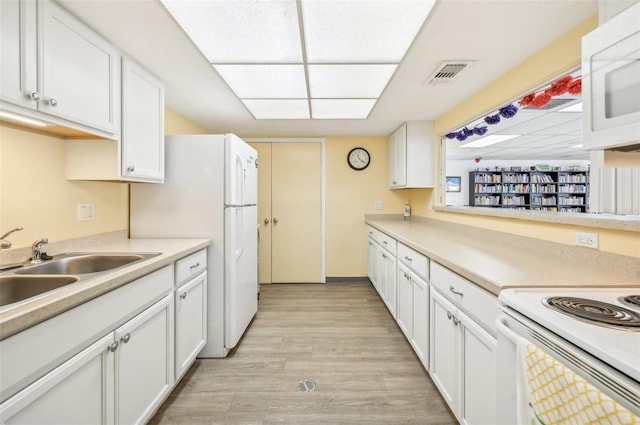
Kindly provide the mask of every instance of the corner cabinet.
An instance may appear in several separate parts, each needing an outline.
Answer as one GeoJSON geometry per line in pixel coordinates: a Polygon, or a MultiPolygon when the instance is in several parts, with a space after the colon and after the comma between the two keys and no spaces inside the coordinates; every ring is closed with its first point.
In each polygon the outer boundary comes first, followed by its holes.
{"type": "Polygon", "coordinates": [[[430,188],[434,187],[433,134],[433,121],[408,121],[401,126],[389,136],[389,173],[388,184],[391,189],[408,188],[430,188]]]}
{"type": "Polygon", "coordinates": [[[120,55],[116,48],[53,1],[47,0],[3,0],[0,4],[2,18],[2,60],[0,109],[6,110],[108,138],[116,137],[120,131],[120,75],[118,71],[120,55]]]}
{"type": "Polygon", "coordinates": [[[161,81],[127,57],[122,57],[122,130],[119,140],[66,140],[66,178],[70,180],[104,180],[164,183],[164,87],[161,81]]]}

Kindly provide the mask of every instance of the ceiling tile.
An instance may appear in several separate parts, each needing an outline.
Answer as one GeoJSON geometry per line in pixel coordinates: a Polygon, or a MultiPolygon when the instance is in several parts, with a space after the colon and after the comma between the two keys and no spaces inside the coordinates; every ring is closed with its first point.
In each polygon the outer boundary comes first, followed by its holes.
{"type": "Polygon", "coordinates": [[[379,97],[396,69],[397,65],[378,65],[359,64],[355,65],[308,65],[310,93],[312,98],[375,98],[379,97]]]}
{"type": "Polygon", "coordinates": [[[307,97],[306,84],[303,65],[214,65],[215,69],[240,99],[272,99],[276,98],[303,99],[307,97]]]}
{"type": "Polygon", "coordinates": [[[311,99],[312,119],[366,119],[376,102],[376,99],[311,99]]]}
{"type": "Polygon", "coordinates": [[[308,101],[303,99],[246,99],[242,101],[247,108],[256,119],[310,119],[308,101]]]}
{"type": "Polygon", "coordinates": [[[206,1],[160,0],[211,63],[281,63],[302,62],[302,53],[296,4],[296,0],[262,1],[246,1],[228,0],[206,1]]]}

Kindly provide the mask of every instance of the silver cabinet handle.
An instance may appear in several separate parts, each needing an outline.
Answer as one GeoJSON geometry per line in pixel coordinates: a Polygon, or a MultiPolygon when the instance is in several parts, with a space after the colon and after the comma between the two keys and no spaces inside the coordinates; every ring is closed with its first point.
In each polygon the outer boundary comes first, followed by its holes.
{"type": "Polygon", "coordinates": [[[127,334],[122,337],[121,336],[121,341],[126,344],[127,343],[129,342],[131,336],[130,333],[127,333],[127,334]]]}
{"type": "Polygon", "coordinates": [[[29,94],[29,98],[34,101],[37,102],[41,100],[41,96],[37,91],[33,91],[29,94]]]}
{"type": "Polygon", "coordinates": [[[397,185],[397,181],[393,181],[394,186],[396,183],[397,185]]]}
{"type": "Polygon", "coordinates": [[[133,165],[131,165],[127,167],[127,171],[130,172],[134,172],[135,170],[135,166],[133,165]]]}
{"type": "Polygon", "coordinates": [[[448,311],[447,312],[447,316],[450,321],[452,317],[452,313],[448,311]]]}
{"type": "Polygon", "coordinates": [[[404,257],[407,261],[412,262],[412,258],[411,258],[407,256],[404,257]]]}
{"type": "Polygon", "coordinates": [[[184,300],[185,298],[186,300],[187,294],[186,292],[185,292],[181,294],[180,297],[180,298],[184,300]]]}
{"type": "Polygon", "coordinates": [[[273,223],[276,224],[278,223],[278,219],[277,218],[273,218],[273,223]]]}
{"type": "Polygon", "coordinates": [[[194,270],[192,269],[197,268],[200,266],[200,263],[198,262],[190,266],[190,270],[194,270]]]}
{"type": "Polygon", "coordinates": [[[463,292],[459,291],[456,290],[453,285],[450,285],[450,286],[449,290],[453,293],[457,295],[462,296],[464,295],[463,292]]]}
{"type": "Polygon", "coordinates": [[[383,241],[383,244],[386,245],[387,245],[387,241],[383,241]]]}
{"type": "Polygon", "coordinates": [[[387,257],[387,255],[386,254],[381,255],[384,256],[382,257],[386,259],[387,257]]]}
{"type": "Polygon", "coordinates": [[[369,245],[372,246],[372,242],[368,242],[369,245]]]}
{"type": "Polygon", "coordinates": [[[108,346],[108,350],[111,352],[115,352],[117,349],[119,345],[119,342],[117,341],[108,346]]]}
{"type": "Polygon", "coordinates": [[[459,319],[454,316],[452,316],[453,322],[455,326],[458,326],[459,322],[460,322],[459,319]]]}
{"type": "Polygon", "coordinates": [[[58,105],[58,101],[54,98],[50,98],[46,100],[46,103],[50,105],[52,107],[56,107],[58,105]]]}

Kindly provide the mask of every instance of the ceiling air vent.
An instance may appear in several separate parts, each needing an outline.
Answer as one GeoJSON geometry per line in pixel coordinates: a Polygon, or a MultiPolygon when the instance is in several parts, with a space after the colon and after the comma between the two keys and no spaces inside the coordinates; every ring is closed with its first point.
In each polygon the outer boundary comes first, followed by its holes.
{"type": "Polygon", "coordinates": [[[425,84],[438,85],[438,84],[447,83],[451,82],[454,79],[463,71],[473,63],[472,61],[451,61],[449,62],[443,62],[433,74],[426,80],[425,84]]]}

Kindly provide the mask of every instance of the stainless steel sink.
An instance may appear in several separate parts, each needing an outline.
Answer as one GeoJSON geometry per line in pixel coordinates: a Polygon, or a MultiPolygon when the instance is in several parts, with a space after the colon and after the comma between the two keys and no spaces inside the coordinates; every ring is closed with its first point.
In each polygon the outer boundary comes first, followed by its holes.
{"type": "Polygon", "coordinates": [[[74,255],[64,258],[54,259],[38,265],[30,266],[15,271],[14,274],[29,275],[47,275],[51,274],[55,275],[68,274],[84,274],[101,272],[110,270],[136,262],[159,254],[86,254],[74,255]]]}
{"type": "Polygon", "coordinates": [[[0,276],[0,306],[12,304],[76,282],[80,279],[75,276],[58,275],[54,276],[40,276],[10,275],[8,276],[0,276]]]}

